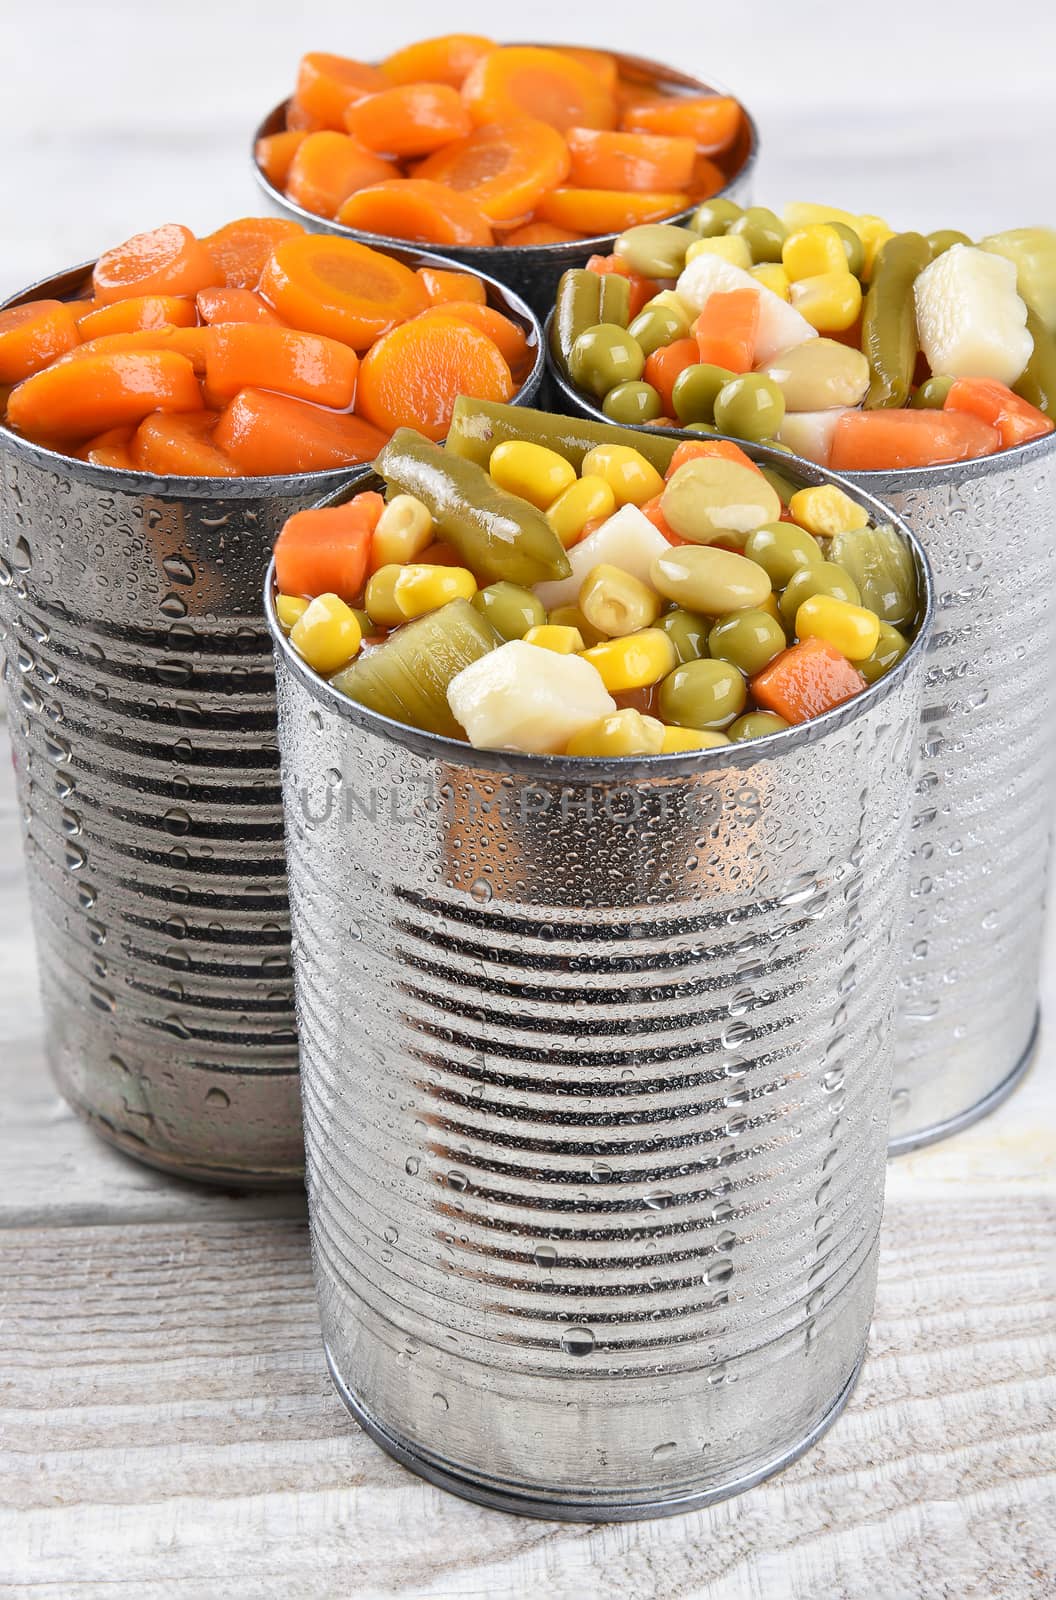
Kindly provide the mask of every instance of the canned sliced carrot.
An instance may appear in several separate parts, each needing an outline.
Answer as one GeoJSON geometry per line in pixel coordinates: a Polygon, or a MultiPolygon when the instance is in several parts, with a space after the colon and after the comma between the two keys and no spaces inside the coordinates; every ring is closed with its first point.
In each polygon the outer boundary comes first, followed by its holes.
{"type": "Polygon", "coordinates": [[[307,134],[291,162],[285,191],[291,200],[316,215],[333,218],[344,200],[357,190],[399,175],[399,169],[391,162],[368,150],[348,133],[326,130],[307,134]]]}
{"type": "Polygon", "coordinates": [[[296,105],[314,122],[316,128],[343,129],[345,111],[356,99],[386,87],[386,80],[375,67],[348,57],[324,52],[309,52],[302,57],[298,72],[295,96],[296,105]]]}
{"type": "Polygon", "coordinates": [[[571,161],[569,180],[575,187],[628,191],[684,192],[690,189],[696,158],[696,148],[693,139],[653,134],[577,128],[571,128],[566,135],[571,161]]]}
{"type": "Polygon", "coordinates": [[[61,360],[25,379],[12,391],[7,408],[8,420],[17,431],[57,440],[84,439],[113,427],[137,421],[154,410],[189,411],[201,408],[201,393],[190,361],[174,352],[145,351],[136,353],[87,355],[77,359],[61,360]]]}
{"type": "Polygon", "coordinates": [[[351,196],[339,209],[336,220],[344,225],[368,232],[415,242],[464,246],[486,246],[493,242],[492,230],[482,212],[464,195],[439,183],[416,178],[394,180],[374,185],[351,196]]]}
{"type": "Polygon", "coordinates": [[[665,219],[683,210],[690,204],[686,192],[622,191],[568,186],[556,188],[542,198],[537,213],[541,220],[585,232],[589,235],[616,233],[635,225],[665,219]]]}
{"type": "Polygon", "coordinates": [[[463,84],[463,100],[475,124],[507,123],[523,115],[545,122],[561,132],[570,127],[607,128],[613,126],[613,98],[594,70],[565,51],[531,46],[508,46],[490,52],[477,61],[463,84]]]}
{"type": "Polygon", "coordinates": [[[257,389],[246,389],[237,394],[222,414],[212,441],[233,460],[241,473],[253,476],[307,472],[358,464],[374,459],[384,444],[387,436],[362,419],[351,414],[330,411],[296,399],[257,389]]]}
{"type": "Polygon", "coordinates": [[[215,404],[222,404],[245,388],[264,388],[341,411],[352,405],[359,362],[349,345],[327,337],[285,328],[236,323],[214,326],[206,360],[206,396],[215,404]]]}
{"type": "Polygon", "coordinates": [[[495,41],[483,36],[453,33],[419,41],[393,53],[381,63],[380,71],[387,82],[397,85],[425,82],[443,83],[460,90],[468,73],[480,58],[497,48],[495,41]]]}
{"type": "Polygon", "coordinates": [[[354,241],[330,236],[303,234],[280,244],[272,253],[261,279],[260,292],[283,320],[293,326],[341,340],[361,351],[389,329],[427,308],[426,292],[413,271],[391,257],[354,241]]]}
{"type": "Polygon", "coordinates": [[[100,304],[146,295],[194,296],[200,289],[221,283],[221,271],[206,245],[181,224],[167,224],[136,235],[99,256],[92,274],[92,285],[95,298],[100,304]]]}
{"type": "Polygon", "coordinates": [[[547,123],[527,116],[511,122],[481,126],[465,138],[449,143],[418,166],[415,176],[441,183],[466,195],[493,224],[519,219],[532,212],[545,193],[563,183],[569,172],[569,149],[561,135],[547,123]]]}
{"type": "Polygon", "coordinates": [[[31,302],[0,311],[0,384],[15,384],[41,369],[57,357],[76,347],[81,339],[74,307],[54,299],[31,302]]]}
{"type": "Polygon", "coordinates": [[[468,134],[472,126],[470,117],[457,90],[446,84],[415,83],[384,89],[350,105],[344,119],[346,130],[365,147],[380,154],[401,158],[424,156],[453,140],[468,134]]]}

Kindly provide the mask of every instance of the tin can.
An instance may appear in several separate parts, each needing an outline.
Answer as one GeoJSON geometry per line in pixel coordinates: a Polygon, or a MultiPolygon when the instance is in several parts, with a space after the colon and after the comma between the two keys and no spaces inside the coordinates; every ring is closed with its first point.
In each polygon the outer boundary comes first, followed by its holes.
{"type": "MultiPolygon", "coordinates": [[[[238,479],[164,478],[95,466],[49,452],[0,428],[0,631],[50,1064],[61,1093],[95,1131],[130,1154],[170,1172],[218,1183],[279,1183],[299,1180],[303,1159],[271,647],[260,605],[260,583],[275,539],[286,517],[349,478],[349,471],[238,479]]],[[[73,295],[90,269],[83,266],[25,291],[18,300],[73,295]]],[[[539,327],[523,302],[489,280],[491,303],[515,317],[539,346],[539,327]]],[[[417,251],[393,251],[412,264],[450,264],[417,251]]],[[[541,352],[519,400],[534,394],[542,367],[541,352]]]]}
{"type": "MultiPolygon", "coordinates": [[[[515,289],[542,319],[552,307],[559,279],[566,269],[583,266],[592,254],[611,254],[616,236],[609,233],[566,243],[515,247],[443,246],[444,254],[473,271],[486,272],[515,289]]],[[[251,151],[252,172],[274,213],[295,218],[310,230],[335,233],[384,249],[402,241],[350,228],[306,210],[268,181],[251,151]]],[[[623,75],[644,85],[655,83],[688,94],[728,94],[729,90],[646,58],[611,50],[623,75]]],[[[745,206],[750,202],[760,137],[755,121],[742,102],[743,126],[738,141],[728,156],[730,176],[720,195],[745,206]]],[[[268,114],[256,131],[253,142],[285,129],[288,101],[283,101],[268,114]]],[[[668,220],[685,221],[695,207],[668,220]]]]}
{"type": "MultiPolygon", "coordinates": [[[[926,612],[920,635],[898,669],[846,706],[759,745],[617,763],[483,751],[396,725],[354,705],[308,671],[268,612],[275,644],[313,1252],[327,1362],[346,1405],[381,1446],[428,1480],[494,1508],[568,1520],[633,1519],[696,1508],[750,1486],[794,1459],[830,1424],[847,1400],[862,1358],[873,1304],[893,1048],[892,1020],[916,729],[930,607],[929,576],[915,545],[926,612]]],[[[755,457],[788,473],[790,458],[759,449],[755,457]]],[[[836,481],[797,462],[803,482],[836,481]]]]}

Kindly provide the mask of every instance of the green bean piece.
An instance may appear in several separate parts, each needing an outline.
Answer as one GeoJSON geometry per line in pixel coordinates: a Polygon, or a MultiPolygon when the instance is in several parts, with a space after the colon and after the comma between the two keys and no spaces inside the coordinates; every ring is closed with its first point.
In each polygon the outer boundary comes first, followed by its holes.
{"type": "Polygon", "coordinates": [[[746,698],[746,685],[742,673],[727,662],[702,659],[679,665],[662,682],[659,693],[659,712],[664,723],[703,730],[713,729],[722,730],[742,712],[746,698]]]}
{"type": "Polygon", "coordinates": [[[711,620],[680,607],[674,607],[657,620],[655,626],[666,633],[674,646],[679,665],[689,661],[708,657],[708,636],[712,625],[711,620]]]}
{"type": "Polygon", "coordinates": [[[909,649],[909,641],[904,634],[887,622],[881,621],[878,642],[870,656],[856,663],[858,669],[870,684],[875,682],[891,670],[909,649]]]}
{"type": "Polygon", "coordinates": [[[600,321],[600,276],[585,269],[570,269],[563,274],[558,285],[555,306],[550,327],[551,351],[559,367],[567,374],[569,357],[579,334],[600,321]]]}
{"type": "Polygon", "coordinates": [[[788,641],[781,625],[766,611],[753,609],[732,613],[722,618],[710,630],[708,644],[711,657],[717,660],[725,660],[750,679],[787,647],[788,641]]]}
{"type": "Polygon", "coordinates": [[[630,320],[630,285],[628,279],[621,274],[614,272],[599,276],[600,289],[597,322],[626,328],[630,320]]]}
{"type": "Polygon", "coordinates": [[[746,714],[736,719],[725,731],[732,742],[743,742],[764,737],[787,729],[790,725],[786,720],[775,713],[755,711],[746,714]]]}
{"type": "Polygon", "coordinates": [[[1028,303],[1027,328],[1034,340],[1033,351],[1024,371],[1014,387],[1016,393],[1048,415],[1056,415],[1056,338],[1046,327],[1041,317],[1028,303]]]}
{"type": "Polygon", "coordinates": [[[936,259],[955,244],[972,245],[972,240],[960,230],[950,229],[932,231],[926,236],[932,260],[936,259]]]}
{"type": "Polygon", "coordinates": [[[730,224],[742,215],[742,208],[733,202],[721,197],[716,197],[701,204],[694,213],[688,224],[699,237],[715,237],[726,233],[730,224]]]}
{"type": "Polygon", "coordinates": [[[542,602],[531,590],[506,581],[490,585],[477,591],[470,603],[506,641],[523,638],[530,628],[546,622],[546,612],[542,602]]]}
{"type": "Polygon", "coordinates": [[[830,562],[836,564],[852,577],[860,593],[860,603],[872,611],[883,621],[895,626],[903,626],[914,621],[918,607],[916,563],[908,546],[891,526],[866,527],[836,535],[831,541],[829,551],[830,562]]]}
{"type": "Polygon", "coordinates": [[[615,444],[634,446],[663,476],[680,441],[662,433],[634,432],[617,425],[583,417],[558,415],[529,408],[461,396],[457,397],[444,449],[446,454],[470,461],[486,469],[493,450],[507,440],[525,440],[546,446],[564,456],[579,472],[584,456],[598,445],[615,444]]]}
{"type": "Polygon", "coordinates": [[[731,222],[726,231],[728,236],[743,237],[749,248],[754,264],[777,263],[782,260],[782,247],[787,236],[787,229],[779,217],[767,207],[751,206],[742,215],[731,222]]]}
{"type": "Polygon", "coordinates": [[[499,636],[467,600],[458,599],[397,629],[382,643],[330,679],[332,685],[351,700],[394,721],[448,737],[459,737],[462,731],[451,712],[447,700],[447,686],[460,671],[501,644],[499,636]]]}
{"type": "Polygon", "coordinates": [[[570,576],[571,566],[559,538],[542,512],[524,500],[501,489],[481,466],[447,451],[408,428],[400,428],[388,442],[374,464],[379,475],[400,492],[413,495],[427,506],[440,536],[448,541],[479,579],[494,581],[506,580],[526,586],[570,576]]]}
{"type": "Polygon", "coordinates": [[[872,376],[865,402],[866,408],[890,408],[904,405],[908,397],[915,367],[918,345],[913,287],[916,278],[931,261],[929,242],[920,234],[911,232],[894,236],[884,244],[875,267],[873,279],[865,299],[862,329],[862,347],[869,361],[872,376]]]}
{"type": "Polygon", "coordinates": [[[682,371],[675,380],[672,391],[672,401],[676,416],[683,423],[713,423],[715,402],[720,391],[736,377],[734,373],[720,366],[708,363],[695,363],[682,371]]]}
{"type": "Polygon", "coordinates": [[[613,387],[606,395],[602,404],[603,413],[614,422],[630,425],[651,423],[663,414],[663,404],[660,394],[651,384],[638,380],[629,380],[613,387]]]}
{"type": "Polygon", "coordinates": [[[839,236],[843,244],[850,273],[859,278],[864,268],[865,258],[864,246],[858,233],[846,224],[830,219],[828,224],[839,236]]]}
{"type": "Polygon", "coordinates": [[[612,388],[625,381],[635,381],[641,378],[645,362],[641,348],[626,329],[605,323],[600,323],[585,330],[577,337],[569,357],[569,376],[575,385],[600,400],[612,388]]]}
{"type": "Polygon", "coordinates": [[[942,409],[947,395],[954,382],[953,378],[946,376],[933,376],[924,381],[912,394],[910,404],[914,409],[942,409]]]}

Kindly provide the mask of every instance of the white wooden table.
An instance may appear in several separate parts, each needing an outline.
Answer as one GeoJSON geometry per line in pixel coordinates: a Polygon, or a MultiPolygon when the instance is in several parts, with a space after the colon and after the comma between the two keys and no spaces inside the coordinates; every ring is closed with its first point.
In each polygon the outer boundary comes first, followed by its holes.
{"type": "MultiPolygon", "coordinates": [[[[0,733],[0,1448],[0,1600],[369,1600],[373,1596],[662,1600],[1038,1600],[1056,1591],[1056,1415],[1054,1033],[1020,1093],[984,1125],[891,1167],[876,1321],[864,1373],[846,1414],[808,1457],[768,1484],[709,1512],[642,1526],[567,1527],[509,1519],[450,1499],[396,1467],[355,1428],[329,1387],[318,1342],[301,1197],[216,1194],[162,1179],[100,1145],[59,1101],[46,1075],[7,739],[0,733]]],[[[1002,31],[990,0],[890,0],[872,14],[760,0],[713,30],[694,27],[691,66],[732,82],[753,105],[770,139],[757,190],[763,202],[819,197],[888,214],[899,224],[986,230],[1054,216],[1056,10],[1049,0],[1024,0],[1002,31]]],[[[311,46],[377,54],[389,43],[383,21],[328,3],[311,16],[272,0],[230,9],[193,0],[176,11],[107,1],[82,9],[40,0],[0,14],[0,59],[15,64],[6,81],[5,238],[0,293],[79,258],[146,224],[177,218],[204,229],[254,205],[244,165],[247,129],[285,90],[296,53],[311,46]]],[[[516,32],[614,43],[672,57],[690,22],[677,0],[652,0],[647,18],[596,3],[562,25],[537,9],[516,32]]],[[[494,6],[469,0],[438,25],[494,28],[494,6]]],[[[400,7],[399,37],[436,30],[437,13],[410,2],[400,7]]],[[[1056,960],[1048,960],[1044,999],[1056,1019],[1056,960]]]]}

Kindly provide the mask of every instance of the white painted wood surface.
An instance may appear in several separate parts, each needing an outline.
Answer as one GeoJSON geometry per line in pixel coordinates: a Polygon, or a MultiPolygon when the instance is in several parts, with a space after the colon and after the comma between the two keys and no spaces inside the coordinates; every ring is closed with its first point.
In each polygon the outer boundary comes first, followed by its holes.
{"type": "MultiPolygon", "coordinates": [[[[818,1448],[779,1478],[720,1508],[665,1523],[588,1528],[516,1521],[454,1501],[397,1468],[355,1428],[330,1390],[319,1349],[300,1196],[222,1195],[164,1180],[100,1145],[59,1101],[46,1077],[8,749],[0,733],[0,1485],[0,1600],[370,1600],[381,1596],[580,1600],[1041,1600],[1056,1591],[1056,1328],[1053,1032],[1021,1093],[983,1126],[891,1167],[877,1315],[868,1361],[848,1411],[818,1448]]],[[[901,226],[957,225],[973,233],[1056,216],[1051,152],[1056,142],[1056,7],[1038,0],[1002,12],[988,0],[894,0],[870,10],[759,0],[730,16],[657,0],[644,11],[594,3],[569,11],[529,6],[510,32],[614,44],[675,59],[734,85],[761,119],[767,141],[758,199],[822,198],[887,214],[901,226]]],[[[0,11],[7,130],[0,294],[154,222],[177,218],[203,229],[255,206],[245,161],[251,125],[284,92],[300,50],[327,47],[367,55],[437,27],[438,13],[410,0],[391,27],[384,8],[219,5],[190,0],[177,10],[104,0],[88,8],[44,0],[0,11]]],[[[440,25],[494,29],[495,5],[465,0],[440,25]]],[[[1056,1017],[1056,965],[1045,972],[1047,1014],[1056,1017]]]]}

